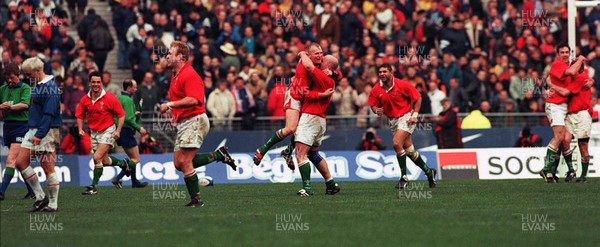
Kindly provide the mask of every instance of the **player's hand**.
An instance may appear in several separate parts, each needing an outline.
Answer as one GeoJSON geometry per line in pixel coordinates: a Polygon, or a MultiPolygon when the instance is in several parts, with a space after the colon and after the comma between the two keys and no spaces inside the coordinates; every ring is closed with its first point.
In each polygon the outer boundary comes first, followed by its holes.
{"type": "Polygon", "coordinates": [[[136,111],[135,114],[135,116],[137,116],[141,115],[141,112],[140,111],[136,111]]]}
{"type": "Polygon", "coordinates": [[[413,124],[417,123],[417,118],[415,117],[410,117],[407,121],[408,124],[411,125],[409,124],[413,124]]]}
{"type": "Polygon", "coordinates": [[[587,79],[586,78],[586,83],[584,84],[583,89],[587,89],[585,90],[589,89],[594,86],[594,80],[591,78],[587,79]]]}
{"type": "Polygon", "coordinates": [[[330,69],[326,69],[322,71],[328,76],[331,76],[333,73],[330,69]]]}
{"type": "Polygon", "coordinates": [[[375,114],[379,115],[379,116],[383,115],[384,111],[383,108],[379,108],[375,107],[374,110],[375,108],[375,114]]]}
{"type": "Polygon", "coordinates": [[[586,61],[587,59],[585,56],[581,55],[580,54],[577,58],[577,59],[582,61],[586,61]]]}
{"type": "Polygon", "coordinates": [[[160,112],[162,113],[166,113],[169,109],[168,105],[165,103],[164,103],[160,105],[160,112]]]}
{"type": "Polygon", "coordinates": [[[42,139],[38,137],[36,137],[34,136],[32,140],[32,144],[35,146],[39,145],[40,144],[42,139]]]}
{"type": "Polygon", "coordinates": [[[10,103],[6,102],[4,104],[3,102],[0,106],[0,110],[9,110],[11,106],[10,103]]]}
{"type": "Polygon", "coordinates": [[[320,99],[321,98],[325,98],[329,97],[334,93],[334,89],[332,88],[327,89],[325,92],[322,92],[318,93],[320,99]]]}
{"type": "Polygon", "coordinates": [[[79,130],[79,135],[80,137],[84,137],[85,136],[85,132],[83,130],[79,130]]]}
{"type": "Polygon", "coordinates": [[[112,135],[114,140],[116,140],[120,138],[120,131],[114,131],[112,135]]]}
{"type": "Polygon", "coordinates": [[[139,131],[141,135],[145,135],[147,132],[145,128],[144,127],[140,127],[140,131],[139,131]]]}
{"type": "Polygon", "coordinates": [[[306,54],[306,52],[305,51],[301,51],[296,55],[299,57],[301,57],[302,54],[306,54]]]}

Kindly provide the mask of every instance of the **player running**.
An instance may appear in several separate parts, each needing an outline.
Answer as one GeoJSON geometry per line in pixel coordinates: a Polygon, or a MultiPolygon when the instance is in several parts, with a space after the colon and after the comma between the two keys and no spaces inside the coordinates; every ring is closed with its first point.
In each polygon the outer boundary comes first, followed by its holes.
{"type": "MultiPolygon", "coordinates": [[[[117,96],[117,98],[121,105],[125,113],[125,119],[120,138],[116,140],[116,143],[123,148],[129,158],[126,160],[132,169],[130,171],[132,183],[132,188],[142,188],[147,186],[148,182],[141,182],[137,179],[136,172],[136,168],[140,161],[140,157],[138,145],[134,135],[137,130],[142,136],[148,132],[140,125],[141,121],[141,107],[133,102],[132,98],[137,90],[137,84],[135,80],[125,80],[123,83],[123,89],[122,94],[117,96]]],[[[121,179],[125,176],[125,170],[122,170],[112,181],[113,185],[118,189],[122,188],[122,183],[121,179]]]]}
{"type": "Polygon", "coordinates": [[[107,154],[109,151],[116,139],[120,139],[120,134],[124,123],[125,113],[121,105],[115,95],[103,89],[102,76],[99,72],[93,72],[89,74],[90,90],[87,95],[82,97],[76,111],[77,124],[80,137],[85,135],[83,128],[84,121],[87,117],[89,127],[91,131],[92,148],[94,152],[93,157],[94,164],[92,185],[86,187],[86,190],[82,192],[82,195],[94,195],[98,193],[97,188],[99,180],[102,175],[104,166],[118,166],[129,176],[133,166],[129,164],[128,160],[121,160],[107,154]],[[117,125],[115,126],[114,116],[118,118],[117,125]]]}
{"type": "Polygon", "coordinates": [[[437,171],[428,167],[414,147],[411,136],[416,126],[418,112],[420,109],[422,100],[420,94],[415,87],[408,83],[407,81],[394,78],[391,64],[383,64],[378,69],[380,81],[373,88],[369,96],[368,103],[376,114],[380,116],[383,115],[388,116],[390,128],[393,133],[393,147],[396,152],[401,172],[401,176],[396,188],[403,189],[407,187],[409,182],[406,169],[406,155],[420,168],[424,171],[428,179],[429,187],[432,188],[436,186],[435,178],[437,171]]]}
{"type": "MultiPolygon", "coordinates": [[[[548,120],[549,119],[553,133],[553,138],[549,143],[546,155],[544,168],[540,172],[546,183],[554,183],[558,182],[558,178],[555,173],[554,167],[557,167],[560,160],[560,151],[562,146],[562,154],[569,168],[569,173],[574,173],[572,166],[572,150],[570,148],[570,143],[564,142],[566,133],[565,122],[567,111],[567,104],[568,98],[555,93],[551,90],[546,100],[546,105],[545,109],[548,120]]],[[[573,77],[577,74],[585,60],[585,56],[579,56],[575,62],[569,67],[570,47],[566,44],[562,44],[557,47],[557,56],[551,67],[550,74],[550,82],[559,87],[566,88],[571,82],[573,77]]]]}
{"type": "MultiPolygon", "coordinates": [[[[565,134],[564,143],[570,143],[573,135],[577,138],[579,148],[581,156],[581,165],[582,169],[581,176],[575,181],[582,183],[587,181],[587,175],[589,164],[591,158],[589,153],[588,144],[591,131],[592,117],[591,117],[593,110],[591,104],[591,88],[594,84],[594,80],[589,78],[588,69],[584,67],[583,72],[579,73],[574,77],[572,82],[565,88],[559,87],[550,82],[548,83],[553,91],[560,95],[569,99],[565,124],[566,130],[571,134],[565,134]]],[[[576,175],[570,161],[566,163],[570,166],[566,176],[565,181],[570,182],[576,175]]],[[[553,167],[553,171],[557,171],[557,167],[553,167]]]]}
{"type": "MultiPolygon", "coordinates": [[[[295,146],[299,169],[303,183],[303,188],[296,193],[300,196],[309,196],[314,194],[310,179],[311,179],[311,163],[315,165],[325,180],[326,188],[326,194],[333,195],[339,192],[340,188],[331,176],[326,160],[322,158],[318,152],[321,143],[326,130],[326,122],[325,115],[331,98],[331,94],[324,98],[314,97],[317,91],[323,93],[333,89],[335,85],[334,80],[329,77],[331,70],[337,68],[338,62],[336,58],[330,55],[324,57],[322,66],[327,69],[322,71],[314,65],[309,56],[304,52],[299,53],[302,64],[308,73],[309,80],[300,80],[299,88],[304,88],[312,90],[292,90],[289,94],[296,100],[303,99],[301,110],[301,114],[295,134],[295,146]],[[308,82],[312,82],[309,87],[308,82]],[[314,94],[309,97],[308,94],[314,94]]],[[[322,54],[322,50],[318,47],[319,52],[322,54]]]]}
{"type": "Polygon", "coordinates": [[[160,106],[160,112],[165,113],[170,110],[173,115],[173,122],[177,124],[177,136],[174,149],[174,164],[175,168],[184,174],[184,180],[190,196],[192,200],[185,206],[190,207],[203,206],[204,204],[199,191],[198,177],[192,163],[195,158],[198,167],[214,161],[220,161],[225,163],[230,166],[233,170],[237,170],[235,163],[224,145],[216,151],[202,154],[197,154],[198,150],[201,146],[210,128],[209,122],[206,112],[204,98],[204,85],[202,80],[187,61],[190,55],[190,49],[186,44],[180,41],[173,41],[169,49],[166,61],[167,65],[174,72],[169,91],[171,102],[165,103],[160,106]]]}
{"type": "Polygon", "coordinates": [[[31,92],[31,99],[29,109],[28,131],[25,135],[18,155],[16,161],[16,166],[20,171],[24,179],[32,188],[36,196],[36,200],[30,212],[42,211],[51,212],[56,212],[58,208],[59,180],[54,168],[56,157],[56,145],[59,141],[59,129],[62,125],[62,119],[60,113],[60,90],[54,81],[54,77],[43,72],[44,63],[37,57],[27,59],[23,62],[22,67],[23,73],[26,81],[30,81],[32,85],[31,92]],[[31,156],[34,156],[39,159],[47,179],[49,198],[45,196],[44,192],[41,187],[37,175],[30,166],[31,156]]]}
{"type": "MultiPolygon", "coordinates": [[[[19,76],[20,72],[17,64],[11,63],[5,67],[4,75],[7,80],[8,84],[4,85],[0,87],[0,120],[4,121],[3,128],[3,144],[9,148],[6,163],[6,167],[2,181],[2,185],[0,189],[0,200],[4,200],[6,191],[15,173],[15,161],[19,152],[24,137],[28,130],[28,110],[30,102],[31,92],[29,85],[20,81],[19,76]]],[[[28,192],[23,199],[35,199],[35,195],[28,183],[24,183],[27,187],[28,192]]]]}

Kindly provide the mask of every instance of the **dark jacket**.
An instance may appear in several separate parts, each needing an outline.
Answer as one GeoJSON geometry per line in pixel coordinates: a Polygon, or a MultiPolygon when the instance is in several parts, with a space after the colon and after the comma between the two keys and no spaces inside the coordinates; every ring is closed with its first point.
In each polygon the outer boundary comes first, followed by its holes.
{"type": "Polygon", "coordinates": [[[120,6],[114,11],[113,18],[113,25],[116,31],[117,36],[119,40],[126,40],[126,34],[128,30],[129,27],[135,23],[136,19],[135,13],[131,10],[131,9],[120,6]]]}
{"type": "Polygon", "coordinates": [[[440,116],[443,118],[437,122],[437,126],[435,129],[437,144],[439,149],[454,148],[462,148],[464,147],[462,142],[461,127],[460,128],[461,123],[456,112],[451,108],[440,113],[440,116]]]}
{"type": "Polygon", "coordinates": [[[340,28],[343,35],[340,39],[340,46],[343,47],[349,46],[354,43],[358,43],[359,40],[358,37],[362,37],[363,30],[363,26],[359,19],[351,12],[348,12],[342,15],[338,13],[340,24],[340,28]]]}

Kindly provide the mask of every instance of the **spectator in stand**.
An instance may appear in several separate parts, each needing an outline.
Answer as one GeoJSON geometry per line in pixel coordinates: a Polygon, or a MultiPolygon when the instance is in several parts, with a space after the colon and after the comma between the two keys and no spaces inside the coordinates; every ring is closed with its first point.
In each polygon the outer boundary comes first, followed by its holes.
{"type": "Polygon", "coordinates": [[[267,107],[269,116],[276,117],[285,117],[285,112],[283,108],[285,96],[285,93],[287,89],[285,83],[281,81],[275,84],[274,88],[270,91],[269,96],[267,103],[267,107]]]}
{"type": "Polygon", "coordinates": [[[333,12],[331,3],[325,2],[323,5],[323,12],[315,18],[316,41],[327,40],[330,44],[332,43],[339,44],[340,41],[341,31],[340,21],[338,15],[333,12]]]}
{"type": "Polygon", "coordinates": [[[155,43],[153,38],[149,37],[145,38],[144,36],[145,30],[140,28],[140,34],[146,40],[140,40],[136,39],[133,44],[129,45],[129,58],[128,60],[131,65],[132,72],[132,76],[134,80],[139,81],[143,80],[144,74],[145,72],[150,70],[152,63],[152,56],[156,49],[155,47],[155,43]]]}
{"type": "Polygon", "coordinates": [[[84,137],[79,135],[78,127],[74,123],[74,126],[69,127],[66,135],[61,142],[60,147],[64,154],[90,155],[92,148],[90,135],[88,133],[84,133],[84,137]]]}
{"type": "Polygon", "coordinates": [[[475,109],[470,112],[470,114],[465,117],[462,121],[461,125],[462,129],[490,129],[491,127],[491,123],[487,117],[483,115],[481,110],[477,108],[473,108],[475,109]]]}
{"type": "Polygon", "coordinates": [[[532,133],[531,129],[529,126],[525,126],[519,133],[519,137],[514,146],[515,147],[542,147],[543,143],[542,139],[539,135],[532,133]]]}
{"type": "Polygon", "coordinates": [[[103,86],[104,90],[111,93],[115,95],[121,95],[122,88],[121,87],[121,86],[116,83],[111,82],[112,76],[111,78],[111,73],[108,71],[104,71],[102,74],[102,78],[103,86]]]}
{"type": "Polygon", "coordinates": [[[459,85],[463,85],[463,76],[457,64],[453,61],[451,53],[444,53],[442,56],[442,63],[436,69],[437,75],[441,82],[446,88],[450,88],[450,78],[458,78],[459,85]]]}
{"type": "Polygon", "coordinates": [[[233,44],[229,43],[225,43],[225,44],[220,46],[220,48],[224,55],[224,58],[220,66],[220,70],[222,71],[226,71],[229,67],[233,65],[236,69],[237,74],[241,67],[240,62],[241,64],[239,57],[237,56],[237,52],[233,44]]]}
{"type": "Polygon", "coordinates": [[[348,11],[348,6],[345,4],[340,4],[337,9],[340,26],[340,47],[350,47],[355,48],[363,32],[363,26],[357,16],[353,13],[348,11]]]}
{"type": "Polygon", "coordinates": [[[118,47],[118,69],[126,69],[130,68],[129,57],[128,53],[129,43],[127,42],[126,35],[129,27],[135,23],[136,19],[133,6],[129,0],[121,0],[119,6],[114,10],[113,15],[113,25],[116,31],[119,46],[118,47]]]}
{"type": "Polygon", "coordinates": [[[449,84],[449,97],[451,100],[453,106],[458,107],[459,111],[459,112],[463,112],[467,110],[469,106],[469,97],[465,91],[464,89],[459,86],[459,83],[457,78],[451,78],[449,84]]]}
{"type": "MultiPolygon", "coordinates": [[[[73,118],[78,104],[83,96],[87,94],[87,91],[84,85],[83,79],[82,79],[81,75],[77,74],[74,77],[72,87],[66,87],[63,93],[63,102],[65,106],[65,115],[73,118]]],[[[64,83],[67,84],[69,83],[64,83]]]]}
{"type": "Polygon", "coordinates": [[[134,97],[134,102],[140,105],[143,113],[142,118],[145,119],[150,119],[154,116],[150,112],[156,112],[156,108],[157,104],[161,103],[162,99],[160,94],[160,90],[157,86],[154,80],[152,72],[146,72],[143,78],[141,85],[139,86],[135,96],[134,97]]]}
{"type": "Polygon", "coordinates": [[[427,85],[428,85],[428,92],[427,94],[431,102],[431,111],[432,115],[437,116],[443,111],[442,102],[442,100],[446,98],[446,94],[438,88],[438,84],[434,81],[429,81],[427,85]]]}
{"type": "Polygon", "coordinates": [[[88,3],[88,0],[67,0],[68,7],[70,15],[72,19],[72,24],[75,24],[84,17],[84,11],[88,3]]]}
{"type": "Polygon", "coordinates": [[[357,99],[358,95],[356,91],[353,87],[349,85],[348,79],[344,77],[340,80],[339,85],[335,90],[331,98],[331,102],[335,105],[335,111],[336,115],[350,117],[345,119],[341,119],[341,125],[345,128],[350,128],[355,126],[355,120],[352,116],[356,115],[356,107],[355,103],[357,99]]]}
{"type": "Polygon", "coordinates": [[[102,20],[104,26],[108,29],[108,25],[106,23],[100,16],[96,14],[95,10],[92,8],[90,8],[87,15],[79,22],[77,29],[78,34],[80,38],[83,38],[88,36],[88,34],[92,29],[95,21],[99,19],[102,20]]]}
{"type": "Polygon", "coordinates": [[[61,53],[64,58],[68,57],[68,53],[75,48],[75,42],[73,38],[69,36],[68,36],[67,32],[68,30],[66,26],[62,25],[58,27],[58,35],[55,35],[52,40],[49,46],[53,49],[57,49],[61,53]]]}
{"type": "Polygon", "coordinates": [[[368,103],[368,97],[371,91],[372,87],[369,83],[363,87],[363,92],[357,96],[356,103],[355,103],[358,108],[357,116],[357,120],[356,127],[360,129],[363,129],[369,126],[371,122],[371,118],[377,117],[377,115],[373,113],[368,103]]]}
{"type": "Polygon", "coordinates": [[[242,117],[242,129],[250,130],[254,128],[253,123],[256,116],[255,112],[256,108],[256,103],[253,96],[245,85],[243,79],[238,77],[235,81],[230,90],[233,95],[235,103],[236,110],[235,117],[242,117]]]}
{"type": "Polygon", "coordinates": [[[89,46],[86,48],[94,54],[94,61],[98,66],[99,72],[103,72],[108,53],[110,51],[114,48],[114,40],[107,27],[103,26],[101,19],[95,19],[92,30],[89,33],[86,40],[86,44],[89,46]]]}
{"type": "Polygon", "coordinates": [[[227,88],[227,82],[223,80],[219,81],[217,90],[212,91],[209,96],[206,105],[207,110],[211,113],[213,120],[212,125],[217,129],[223,129],[222,126],[231,126],[231,120],[222,120],[225,118],[231,118],[235,115],[236,111],[236,107],[234,99],[232,94],[227,88]]]}
{"type": "Polygon", "coordinates": [[[452,107],[452,103],[449,98],[445,98],[440,102],[442,102],[443,110],[438,117],[434,118],[434,121],[437,125],[435,129],[436,136],[438,149],[457,148],[463,148],[463,145],[461,131],[461,125],[460,120],[457,113],[457,109],[452,107]]]}
{"type": "Polygon", "coordinates": [[[362,139],[358,144],[356,148],[356,150],[361,150],[365,151],[372,150],[376,151],[379,150],[385,150],[386,146],[381,139],[376,134],[376,130],[372,127],[367,129],[366,133],[363,134],[362,139]]]}

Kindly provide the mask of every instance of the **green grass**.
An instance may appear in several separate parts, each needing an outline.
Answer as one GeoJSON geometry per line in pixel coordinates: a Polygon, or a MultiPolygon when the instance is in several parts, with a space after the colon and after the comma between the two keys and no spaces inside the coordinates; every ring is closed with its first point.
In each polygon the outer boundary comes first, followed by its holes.
{"type": "MultiPolygon", "coordinates": [[[[600,179],[590,179],[587,184],[546,184],[539,180],[458,181],[440,181],[438,187],[432,191],[430,199],[407,200],[401,199],[393,181],[379,182],[342,182],[342,193],[334,196],[324,196],[324,183],[315,183],[317,195],[306,198],[297,197],[295,193],[301,184],[255,184],[223,185],[201,188],[206,204],[203,208],[184,208],[189,199],[153,199],[153,191],[160,191],[152,187],[141,189],[102,187],[97,196],[81,196],[82,188],[69,187],[61,188],[59,202],[60,209],[52,223],[62,225],[62,230],[57,232],[31,231],[32,216],[50,215],[46,213],[28,214],[28,210],[33,202],[19,199],[26,190],[10,188],[6,200],[1,202],[1,246],[257,246],[518,246],[560,246],[571,244],[578,246],[597,246],[600,239],[600,179]],[[546,223],[555,226],[553,231],[523,231],[521,214],[547,217],[546,223]],[[284,214],[288,220],[290,214],[301,217],[299,222],[309,228],[302,231],[277,231],[277,217],[284,214]]],[[[186,189],[182,186],[178,186],[180,192],[186,189]]]]}

